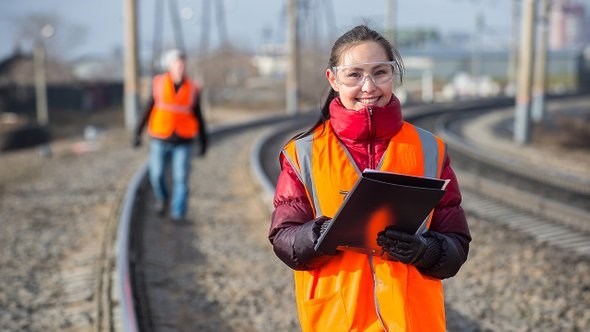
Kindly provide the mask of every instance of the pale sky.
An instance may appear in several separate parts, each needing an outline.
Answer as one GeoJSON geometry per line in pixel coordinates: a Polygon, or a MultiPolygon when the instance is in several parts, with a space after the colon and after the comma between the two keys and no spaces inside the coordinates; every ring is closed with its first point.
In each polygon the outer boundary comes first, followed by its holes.
{"type": "MultiPolygon", "coordinates": [[[[107,55],[123,43],[123,0],[0,0],[0,30],[2,34],[0,41],[0,59],[12,53],[19,28],[28,23],[27,19],[32,14],[47,14],[59,17],[65,27],[57,30],[55,35],[47,42],[60,44],[60,52],[66,52],[68,58],[89,55],[107,55]],[[85,31],[74,40],[75,32],[85,31]]],[[[511,32],[512,0],[397,0],[397,16],[398,27],[428,27],[437,28],[446,33],[451,32],[473,33],[477,14],[482,14],[486,25],[486,33],[491,40],[507,41],[511,32]]],[[[253,49],[263,41],[281,41],[285,36],[283,9],[287,0],[224,0],[226,25],[230,41],[242,48],[253,49]],[[262,37],[265,30],[269,32],[266,39],[262,37]]],[[[366,22],[372,27],[381,30],[385,21],[386,0],[332,0],[335,37],[358,24],[366,22]]],[[[178,7],[186,16],[182,22],[185,43],[189,48],[199,45],[201,25],[202,0],[178,0],[178,7]]],[[[137,0],[139,8],[139,22],[140,44],[142,52],[150,52],[153,46],[156,0],[137,0]]],[[[310,1],[311,5],[323,7],[313,12],[316,17],[308,17],[309,22],[316,22],[320,31],[325,31],[330,20],[323,0],[310,1]]],[[[166,1],[163,43],[171,44],[173,40],[168,5],[166,1]]],[[[214,8],[211,8],[210,34],[214,44],[219,34],[214,8]]],[[[27,41],[23,40],[23,48],[28,49],[27,41]]],[[[215,7],[214,3],[220,0],[213,0],[211,7],[215,7]]],[[[587,4],[590,0],[582,0],[587,4]]]]}

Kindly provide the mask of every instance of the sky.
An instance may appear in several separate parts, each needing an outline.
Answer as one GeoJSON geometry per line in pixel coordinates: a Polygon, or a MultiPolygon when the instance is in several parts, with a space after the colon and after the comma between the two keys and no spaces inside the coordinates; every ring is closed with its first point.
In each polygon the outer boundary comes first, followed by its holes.
{"type": "MultiPolygon", "coordinates": [[[[19,37],[19,32],[32,21],[31,15],[47,15],[59,18],[55,34],[45,41],[67,59],[85,56],[108,56],[120,51],[123,43],[123,0],[0,0],[0,59],[12,53],[18,40],[25,50],[30,49],[30,38],[19,37]]],[[[477,14],[483,16],[488,37],[499,43],[508,43],[511,32],[512,0],[398,0],[396,20],[399,28],[426,27],[435,28],[444,33],[456,32],[469,33],[475,31],[477,14]]],[[[225,8],[225,18],[229,41],[241,48],[254,49],[262,42],[281,42],[286,35],[284,13],[287,0],[222,0],[225,8]]],[[[380,31],[385,23],[386,0],[332,0],[332,14],[328,15],[325,4],[326,0],[315,0],[310,3],[321,8],[308,17],[308,22],[317,22],[319,31],[326,31],[332,16],[334,24],[330,29],[336,37],[357,24],[366,23],[380,31]]],[[[199,46],[202,14],[202,0],[177,0],[182,19],[184,41],[189,48],[199,46]]],[[[138,26],[140,53],[150,53],[153,47],[156,8],[156,0],[138,0],[138,26]]],[[[162,42],[167,45],[173,44],[172,26],[169,11],[166,4],[162,23],[164,33],[162,42]]],[[[219,34],[215,10],[211,8],[210,43],[215,44],[219,34]]],[[[587,4],[590,0],[582,0],[587,4]]]]}

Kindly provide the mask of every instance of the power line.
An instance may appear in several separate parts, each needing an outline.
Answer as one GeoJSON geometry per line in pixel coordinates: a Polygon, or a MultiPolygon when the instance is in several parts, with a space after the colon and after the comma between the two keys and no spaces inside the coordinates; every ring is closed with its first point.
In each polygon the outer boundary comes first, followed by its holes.
{"type": "Polygon", "coordinates": [[[202,55],[208,53],[209,41],[209,30],[210,0],[202,0],[201,27],[200,44],[199,51],[202,55]]]}
{"type": "Polygon", "coordinates": [[[223,1],[215,1],[215,6],[211,6],[210,0],[203,0],[202,5],[201,28],[200,53],[204,54],[208,53],[211,38],[210,19],[213,14],[212,11],[215,11],[215,18],[217,25],[217,31],[220,44],[224,45],[228,45],[228,35],[225,17],[225,10],[223,1]]]}
{"type": "Polygon", "coordinates": [[[226,24],[225,19],[225,15],[224,2],[222,1],[216,1],[217,6],[216,7],[218,34],[220,41],[221,45],[226,45],[228,42],[228,36],[226,24]]]}
{"type": "Polygon", "coordinates": [[[174,32],[175,47],[185,52],[183,33],[182,32],[182,28],[180,24],[179,10],[178,9],[177,0],[169,0],[169,11],[171,19],[174,32]]]}

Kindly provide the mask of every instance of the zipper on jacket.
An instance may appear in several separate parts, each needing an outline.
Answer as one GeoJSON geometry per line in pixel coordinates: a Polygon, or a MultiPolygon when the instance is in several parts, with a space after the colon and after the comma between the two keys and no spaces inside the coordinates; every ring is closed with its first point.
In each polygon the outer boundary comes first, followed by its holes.
{"type": "Polygon", "coordinates": [[[373,279],[373,287],[374,305],[377,316],[382,327],[384,331],[388,332],[388,329],[382,317],[379,304],[377,297],[377,279],[373,263],[373,254],[368,256],[370,268],[373,279]]]}
{"type": "Polygon", "coordinates": [[[369,152],[369,162],[368,164],[370,169],[375,169],[374,156],[375,158],[375,150],[374,137],[375,135],[374,130],[375,132],[375,127],[373,124],[373,119],[372,117],[373,113],[373,109],[371,106],[367,107],[367,112],[369,116],[369,152]]]}

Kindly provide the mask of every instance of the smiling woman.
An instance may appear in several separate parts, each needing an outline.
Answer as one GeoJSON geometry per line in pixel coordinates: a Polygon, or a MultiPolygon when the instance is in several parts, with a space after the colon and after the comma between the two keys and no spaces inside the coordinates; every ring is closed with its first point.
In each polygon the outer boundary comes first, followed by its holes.
{"type": "Polygon", "coordinates": [[[294,270],[299,319],[303,331],[352,330],[375,331],[444,331],[446,327],[442,279],[454,276],[466,260],[471,238],[465,215],[461,207],[461,194],[443,141],[429,132],[403,121],[400,102],[393,92],[395,75],[402,77],[403,66],[400,55],[382,35],[362,24],[346,32],[334,44],[325,74],[331,88],[321,111],[321,117],[315,125],[286,144],[280,156],[281,172],[277,181],[269,239],[277,256],[294,270]],[[402,174],[444,179],[449,182],[444,195],[427,219],[427,230],[419,234],[404,233],[390,228],[380,230],[376,241],[383,251],[370,255],[348,250],[332,252],[315,251],[315,246],[326,223],[331,222],[342,203],[342,192],[349,192],[365,168],[402,174]]]}

